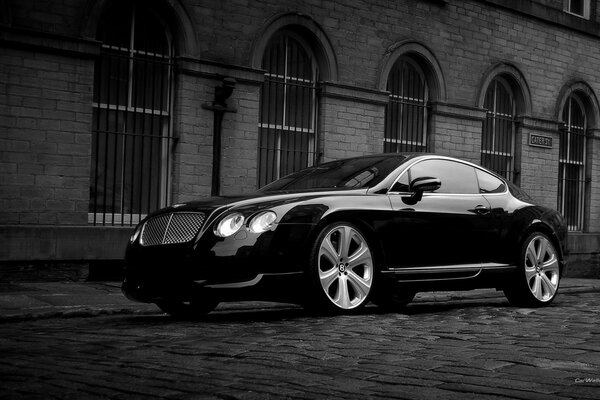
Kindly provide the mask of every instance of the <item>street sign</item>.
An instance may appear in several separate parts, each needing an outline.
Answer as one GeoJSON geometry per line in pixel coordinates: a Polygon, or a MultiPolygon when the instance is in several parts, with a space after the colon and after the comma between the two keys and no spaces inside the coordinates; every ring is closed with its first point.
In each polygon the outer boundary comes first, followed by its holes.
{"type": "Polygon", "coordinates": [[[552,137],[531,134],[530,136],[529,145],[539,147],[548,148],[552,148],[553,146],[553,142],[552,137]]]}

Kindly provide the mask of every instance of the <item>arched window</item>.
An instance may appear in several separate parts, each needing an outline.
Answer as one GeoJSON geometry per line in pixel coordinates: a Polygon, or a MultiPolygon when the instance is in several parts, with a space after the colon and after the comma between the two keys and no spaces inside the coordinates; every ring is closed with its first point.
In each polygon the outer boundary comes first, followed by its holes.
{"type": "Polygon", "coordinates": [[[101,55],[95,65],[95,76],[93,100],[92,160],[90,186],[90,221],[95,224],[128,225],[137,223],[143,216],[164,205],[168,201],[169,159],[169,148],[171,136],[171,123],[172,47],[169,35],[159,16],[142,1],[114,1],[104,11],[98,32],[98,38],[102,43],[101,55]]]}
{"type": "Polygon", "coordinates": [[[569,230],[576,231],[583,229],[584,217],[586,156],[586,117],[582,101],[575,95],[571,94],[566,101],[562,114],[564,126],[560,133],[558,200],[559,209],[566,220],[569,230]]]}
{"type": "Polygon", "coordinates": [[[283,31],[274,36],[269,43],[264,54],[262,65],[266,72],[261,94],[259,123],[258,186],[260,187],[281,177],[313,164],[315,156],[316,136],[316,84],[318,77],[317,65],[309,48],[300,37],[291,32],[283,31]]]}
{"type": "Polygon", "coordinates": [[[400,57],[391,69],[388,80],[387,89],[390,93],[389,101],[386,107],[386,113],[384,143],[384,152],[422,152],[427,150],[427,116],[428,86],[424,75],[418,64],[408,57],[400,57]]]}
{"type": "Polygon", "coordinates": [[[514,176],[514,157],[515,115],[516,111],[515,106],[514,96],[508,83],[502,77],[497,77],[491,81],[486,93],[483,106],[487,111],[485,120],[483,126],[483,131],[481,153],[481,165],[495,172],[509,180],[513,180],[514,176]]]}

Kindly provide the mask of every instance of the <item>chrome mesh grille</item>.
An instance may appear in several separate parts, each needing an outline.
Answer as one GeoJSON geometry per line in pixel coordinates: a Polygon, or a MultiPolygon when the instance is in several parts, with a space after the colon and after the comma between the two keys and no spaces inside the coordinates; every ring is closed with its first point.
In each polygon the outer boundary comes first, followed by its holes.
{"type": "Polygon", "coordinates": [[[180,212],[182,213],[170,213],[157,216],[150,219],[145,223],[142,231],[140,243],[144,246],[167,244],[183,243],[191,241],[196,235],[202,226],[206,215],[202,213],[180,212]]]}

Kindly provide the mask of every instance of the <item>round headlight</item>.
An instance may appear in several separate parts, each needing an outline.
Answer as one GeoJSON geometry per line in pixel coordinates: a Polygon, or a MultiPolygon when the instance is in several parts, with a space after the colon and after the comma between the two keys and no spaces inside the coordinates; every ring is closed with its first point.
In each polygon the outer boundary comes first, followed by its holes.
{"type": "Polygon", "coordinates": [[[263,232],[270,229],[277,217],[276,213],[272,211],[265,211],[260,213],[253,217],[249,223],[249,228],[251,232],[258,233],[263,232]]]}
{"type": "Polygon", "coordinates": [[[217,225],[214,230],[215,235],[222,237],[227,237],[232,235],[238,231],[243,225],[244,221],[244,216],[239,213],[234,213],[227,216],[220,221],[217,225]]]}

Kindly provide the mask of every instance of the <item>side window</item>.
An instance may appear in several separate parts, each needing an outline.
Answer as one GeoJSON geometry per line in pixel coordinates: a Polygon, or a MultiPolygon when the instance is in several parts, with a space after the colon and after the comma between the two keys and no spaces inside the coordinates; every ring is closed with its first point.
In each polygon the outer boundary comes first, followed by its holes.
{"type": "Polygon", "coordinates": [[[441,183],[441,187],[434,193],[461,194],[472,194],[479,193],[479,189],[475,172],[475,168],[462,163],[446,160],[427,160],[414,165],[410,170],[410,180],[420,177],[432,177],[440,179],[441,183]]]}
{"type": "Polygon", "coordinates": [[[480,193],[488,194],[491,193],[501,193],[506,190],[506,186],[503,181],[488,173],[478,169],[476,169],[477,176],[479,184],[479,189],[480,193]]]}
{"type": "Polygon", "coordinates": [[[408,176],[409,174],[408,172],[404,172],[400,177],[396,183],[394,185],[391,190],[391,192],[398,192],[402,193],[405,192],[409,192],[409,180],[408,176]]]}

